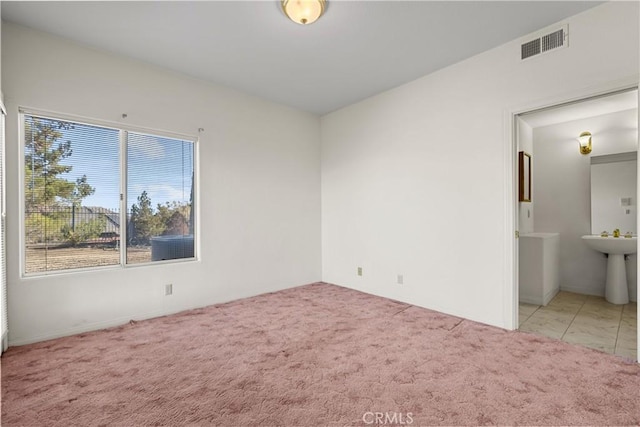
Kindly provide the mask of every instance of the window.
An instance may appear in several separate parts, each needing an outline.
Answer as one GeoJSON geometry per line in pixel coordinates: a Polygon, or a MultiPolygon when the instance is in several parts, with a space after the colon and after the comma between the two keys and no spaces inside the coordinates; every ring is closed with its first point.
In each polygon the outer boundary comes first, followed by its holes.
{"type": "Polygon", "coordinates": [[[23,112],[24,195],[24,273],[29,274],[45,274],[50,272],[106,266],[149,263],[159,261],[194,258],[195,202],[194,198],[195,160],[195,140],[139,133],[123,129],[76,122],[23,112]]]}
{"type": "Polygon", "coordinates": [[[151,261],[180,258],[194,258],[193,221],[193,202],[194,157],[194,142],[128,132],[127,137],[127,197],[129,233],[127,240],[127,264],[148,262],[151,254],[151,261]]]}
{"type": "Polygon", "coordinates": [[[6,261],[6,233],[5,220],[6,216],[5,189],[5,118],[5,108],[0,100],[0,321],[1,331],[0,353],[4,352],[8,346],[8,315],[7,292],[6,261]]]}

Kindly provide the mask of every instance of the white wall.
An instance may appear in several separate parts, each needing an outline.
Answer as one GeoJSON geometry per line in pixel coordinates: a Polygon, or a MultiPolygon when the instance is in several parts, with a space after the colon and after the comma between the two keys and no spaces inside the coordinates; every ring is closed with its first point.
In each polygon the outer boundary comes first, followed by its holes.
{"type": "Polygon", "coordinates": [[[525,61],[519,61],[520,40],[509,43],[407,84],[322,117],[322,224],[323,280],[423,306],[497,326],[513,327],[513,282],[507,273],[512,253],[508,247],[513,231],[507,226],[518,202],[506,203],[512,200],[509,168],[505,169],[505,160],[511,151],[512,135],[507,131],[509,112],[558,100],[560,96],[572,98],[590,88],[612,86],[620,79],[637,81],[639,60],[639,4],[635,2],[609,2],[568,19],[571,40],[568,48],[525,61]],[[396,285],[396,274],[404,274],[404,285],[396,285]],[[363,266],[363,277],[356,276],[356,266],[363,266]]]}
{"type": "Polygon", "coordinates": [[[8,240],[10,342],[14,345],[224,301],[318,281],[321,277],[320,227],[320,181],[319,118],[224,88],[194,80],[135,61],[94,50],[6,22],[2,29],[3,83],[8,111],[8,240]],[[18,105],[109,121],[120,121],[122,113],[128,113],[127,124],[196,135],[199,127],[205,128],[200,143],[200,227],[201,261],[197,262],[78,273],[36,278],[20,279],[19,265],[18,140],[18,105]],[[173,283],[173,295],[165,298],[163,291],[165,283],[173,283]]]}
{"type": "MultiPolygon", "coordinates": [[[[580,293],[596,295],[604,295],[604,286],[606,279],[606,259],[603,255],[587,247],[581,239],[582,235],[591,234],[591,195],[590,162],[591,156],[596,156],[637,150],[637,109],[619,112],[537,128],[533,130],[535,161],[533,171],[535,210],[534,228],[536,232],[560,232],[560,289],[580,293]],[[589,130],[593,135],[593,152],[589,155],[580,154],[576,137],[584,130],[589,130]]],[[[628,276],[631,282],[630,291],[632,298],[636,300],[636,270],[637,256],[631,256],[628,262],[628,276]]]]}

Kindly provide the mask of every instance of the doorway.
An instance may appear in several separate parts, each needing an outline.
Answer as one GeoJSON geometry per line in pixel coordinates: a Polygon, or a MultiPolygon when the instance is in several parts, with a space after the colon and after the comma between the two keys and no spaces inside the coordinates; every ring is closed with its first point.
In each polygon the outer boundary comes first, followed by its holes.
{"type": "MultiPolygon", "coordinates": [[[[601,232],[592,230],[591,223],[603,224],[592,220],[591,161],[622,153],[631,153],[638,158],[638,86],[526,112],[514,115],[514,144],[516,153],[525,152],[531,160],[531,195],[528,199],[516,198],[515,223],[520,235],[515,248],[515,328],[543,335],[637,360],[637,294],[637,254],[627,257],[626,266],[631,301],[626,304],[612,304],[603,298],[607,271],[607,256],[588,247],[580,237],[601,232]],[[585,131],[591,132],[592,152],[582,154],[577,138],[585,131]]],[[[637,172],[634,172],[632,194],[617,198],[626,200],[613,209],[632,220],[621,233],[638,234],[637,172]]],[[[522,194],[520,168],[516,162],[516,194],[522,194]]]]}

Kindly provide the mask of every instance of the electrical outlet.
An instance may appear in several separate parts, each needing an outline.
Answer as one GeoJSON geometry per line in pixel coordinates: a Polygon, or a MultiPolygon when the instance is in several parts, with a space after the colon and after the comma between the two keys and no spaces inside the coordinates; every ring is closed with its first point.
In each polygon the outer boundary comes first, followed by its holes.
{"type": "Polygon", "coordinates": [[[172,295],[173,291],[172,286],[172,284],[166,284],[165,287],[165,296],[167,296],[172,295]]]}
{"type": "Polygon", "coordinates": [[[401,274],[397,275],[397,284],[403,284],[403,276],[404,275],[401,274]]]}
{"type": "Polygon", "coordinates": [[[357,267],[357,274],[358,276],[362,276],[363,275],[363,271],[362,267],[357,267]]]}

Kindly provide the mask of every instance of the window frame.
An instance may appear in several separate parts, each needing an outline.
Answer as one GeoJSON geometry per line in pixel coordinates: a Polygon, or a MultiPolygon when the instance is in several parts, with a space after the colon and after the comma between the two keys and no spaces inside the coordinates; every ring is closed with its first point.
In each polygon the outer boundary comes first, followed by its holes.
{"type": "MultiPolygon", "coordinates": [[[[18,163],[19,175],[18,183],[19,187],[19,242],[20,246],[19,257],[20,277],[25,279],[108,270],[136,268],[179,263],[200,262],[199,237],[200,224],[199,197],[199,136],[184,134],[171,131],[134,126],[120,122],[114,122],[20,106],[18,110],[19,159],[18,163]],[[191,142],[193,146],[193,199],[191,208],[193,212],[194,257],[183,258],[127,264],[127,226],[121,227],[120,236],[119,260],[118,264],[58,270],[48,270],[30,273],[26,272],[26,242],[25,193],[25,116],[33,116],[45,119],[65,121],[80,125],[99,127],[119,131],[119,141],[120,171],[118,175],[120,192],[119,215],[121,224],[127,224],[127,136],[128,132],[191,142]]],[[[127,116],[123,114],[123,120],[127,116]]]]}

